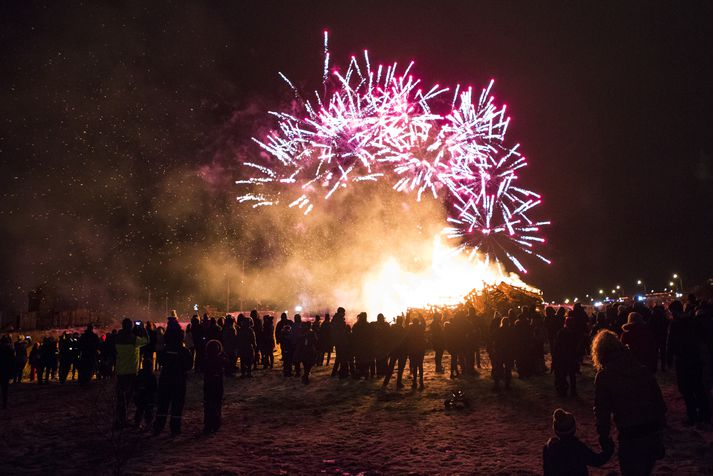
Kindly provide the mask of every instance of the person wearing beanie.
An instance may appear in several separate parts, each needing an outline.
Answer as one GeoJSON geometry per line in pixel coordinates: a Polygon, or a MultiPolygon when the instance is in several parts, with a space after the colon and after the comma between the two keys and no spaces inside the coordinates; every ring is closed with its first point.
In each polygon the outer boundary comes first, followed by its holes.
{"type": "Polygon", "coordinates": [[[588,475],[588,466],[599,467],[605,464],[611,457],[614,451],[614,444],[612,440],[607,440],[603,446],[602,452],[598,453],[594,451],[575,436],[576,430],[576,421],[574,415],[558,407],[553,414],[553,428],[555,436],[549,439],[543,449],[543,470],[545,476],[575,476],[588,475]]]}

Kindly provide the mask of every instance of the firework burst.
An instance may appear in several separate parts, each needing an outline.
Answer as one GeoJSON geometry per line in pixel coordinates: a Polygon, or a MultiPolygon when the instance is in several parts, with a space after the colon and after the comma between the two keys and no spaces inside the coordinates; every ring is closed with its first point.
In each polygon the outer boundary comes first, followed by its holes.
{"type": "Polygon", "coordinates": [[[385,180],[398,192],[413,193],[419,201],[424,193],[443,200],[448,209],[448,225],[443,233],[459,242],[458,248],[471,256],[484,255],[486,260],[506,258],[521,272],[528,272],[515,254],[526,253],[549,263],[536,249],[545,241],[538,232],[550,222],[533,220],[531,216],[541,201],[541,196],[517,185],[517,172],[528,165],[517,145],[510,147],[504,143],[509,122],[504,105],[499,107],[491,94],[492,80],[475,101],[472,89],[455,88],[449,115],[434,114],[432,104],[444,102],[444,94],[450,89],[435,85],[427,90],[410,73],[413,62],[400,72],[397,63],[372,68],[367,50],[360,61],[353,56],[345,73],[330,70],[330,54],[325,31],[323,84],[322,93],[314,92],[314,99],[305,99],[284,75],[280,75],[294,92],[301,108],[298,113],[272,112],[277,120],[278,127],[264,139],[253,139],[271,158],[263,163],[245,162],[252,172],[250,177],[237,183],[251,186],[249,191],[238,197],[238,201],[252,203],[254,207],[285,203],[309,214],[319,202],[359,182],[385,180]]]}

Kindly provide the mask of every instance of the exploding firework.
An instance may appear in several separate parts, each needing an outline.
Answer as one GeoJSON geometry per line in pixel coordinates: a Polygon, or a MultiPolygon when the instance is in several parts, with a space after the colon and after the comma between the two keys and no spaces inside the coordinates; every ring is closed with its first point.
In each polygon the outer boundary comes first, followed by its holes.
{"type": "Polygon", "coordinates": [[[237,183],[251,186],[249,191],[238,197],[239,202],[252,202],[254,207],[282,204],[299,208],[307,216],[321,200],[327,200],[341,190],[366,181],[386,181],[398,192],[413,193],[419,202],[425,193],[443,201],[447,208],[449,225],[442,232],[459,243],[457,248],[472,259],[482,255],[486,261],[507,258],[521,272],[528,272],[516,255],[524,252],[549,263],[536,249],[546,241],[538,233],[548,222],[530,218],[542,200],[540,195],[517,185],[518,172],[528,164],[517,145],[510,147],[504,142],[509,122],[505,106],[498,106],[490,93],[493,81],[483,89],[476,102],[471,88],[461,91],[459,86],[455,87],[448,115],[436,114],[434,105],[442,106],[450,89],[436,85],[427,89],[411,74],[412,62],[400,73],[397,63],[372,69],[368,52],[364,51],[363,60],[352,57],[345,73],[330,70],[330,55],[325,31],[322,93],[314,91],[314,99],[305,99],[285,75],[279,74],[294,92],[300,106],[297,112],[271,112],[277,119],[278,128],[263,139],[253,139],[270,157],[264,163],[244,162],[255,173],[237,183]]]}

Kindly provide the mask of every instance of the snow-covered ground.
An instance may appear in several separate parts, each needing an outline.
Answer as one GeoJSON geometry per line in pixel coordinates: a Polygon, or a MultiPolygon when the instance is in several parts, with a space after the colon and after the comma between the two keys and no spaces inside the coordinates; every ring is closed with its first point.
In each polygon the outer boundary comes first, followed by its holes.
{"type": "MultiPolygon", "coordinates": [[[[393,381],[388,392],[380,392],[380,381],[330,380],[327,368],[317,368],[308,387],[295,378],[284,379],[278,370],[257,372],[252,380],[227,379],[222,428],[216,435],[202,436],[202,379],[191,372],[182,435],[154,437],[132,428],[120,433],[110,432],[114,382],[95,382],[87,389],[81,389],[73,382],[61,386],[55,382],[43,387],[36,384],[11,385],[10,408],[0,412],[0,474],[36,473],[89,474],[113,472],[167,474],[405,474],[540,474],[542,446],[551,435],[551,412],[559,406],[573,412],[577,418],[577,432],[581,439],[597,448],[592,412],[593,374],[590,365],[583,368],[579,398],[556,398],[550,374],[523,381],[514,378],[511,391],[494,393],[487,369],[479,377],[451,380],[434,372],[432,353],[427,356],[425,391],[395,390],[393,381]],[[445,410],[443,402],[450,392],[461,388],[471,400],[471,411],[445,410]]],[[[656,465],[656,474],[713,474],[713,432],[682,426],[684,411],[672,371],[658,376],[668,405],[667,457],[656,465]]],[[[617,474],[618,466],[616,456],[604,468],[591,470],[591,474],[617,474]]]]}

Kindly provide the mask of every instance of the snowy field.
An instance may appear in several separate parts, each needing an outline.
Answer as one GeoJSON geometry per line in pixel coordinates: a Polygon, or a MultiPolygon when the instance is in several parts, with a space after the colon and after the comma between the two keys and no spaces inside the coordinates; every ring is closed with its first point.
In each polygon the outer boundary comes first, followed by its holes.
{"type": "MultiPolygon", "coordinates": [[[[388,392],[380,392],[380,381],[330,380],[327,368],[317,368],[308,387],[295,378],[284,379],[278,370],[256,372],[253,380],[227,379],[222,428],[216,435],[202,436],[202,379],[190,373],[182,436],[172,437],[166,432],[156,438],[132,428],[120,433],[111,433],[113,382],[95,382],[87,389],[80,389],[74,381],[63,386],[55,382],[43,387],[35,384],[11,385],[10,409],[0,412],[0,452],[3,474],[322,474],[541,474],[541,449],[551,434],[551,413],[559,405],[577,416],[577,433],[583,441],[596,446],[597,438],[593,422],[593,377],[591,365],[584,367],[577,399],[556,397],[550,374],[523,381],[514,378],[511,391],[494,393],[487,369],[479,377],[451,380],[434,372],[433,353],[427,355],[425,391],[395,390],[393,381],[388,392]],[[445,410],[443,402],[450,392],[461,388],[471,400],[470,411],[445,410]]],[[[684,406],[675,388],[673,372],[658,376],[668,405],[667,457],[656,465],[656,474],[713,474],[713,431],[683,427],[684,406]]],[[[618,474],[616,455],[604,468],[591,470],[591,474],[618,474]]]]}

